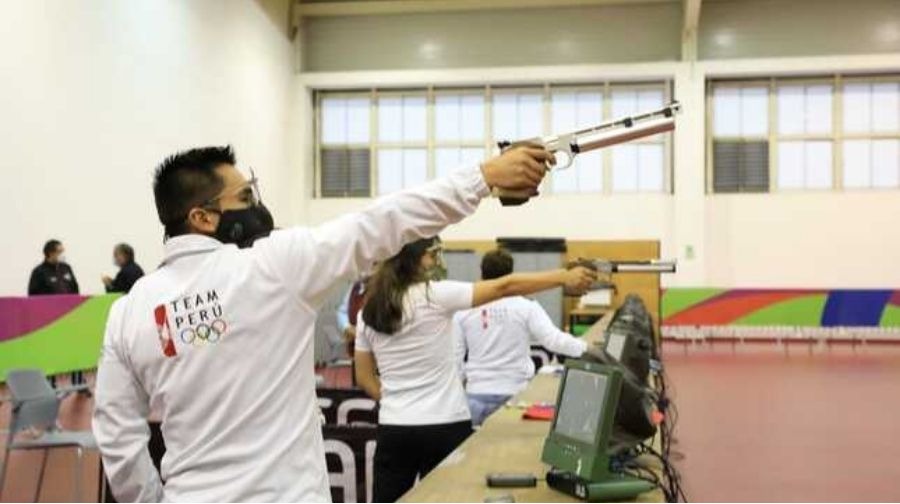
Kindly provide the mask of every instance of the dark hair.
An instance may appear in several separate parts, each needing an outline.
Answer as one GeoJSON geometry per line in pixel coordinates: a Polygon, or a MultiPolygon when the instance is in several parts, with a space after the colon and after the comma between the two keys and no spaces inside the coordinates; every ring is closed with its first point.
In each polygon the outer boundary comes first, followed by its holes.
{"type": "Polygon", "coordinates": [[[191,208],[198,206],[215,197],[223,189],[224,183],[215,171],[219,166],[237,163],[231,146],[211,146],[179,152],[166,158],[155,170],[153,187],[156,206],[160,222],[165,226],[167,237],[188,233],[186,218],[191,208]]]}
{"type": "Polygon", "coordinates": [[[496,249],[485,254],[481,263],[481,276],[483,280],[488,280],[498,278],[512,273],[514,268],[514,259],[510,253],[502,249],[496,249]]]}
{"type": "Polygon", "coordinates": [[[53,253],[55,252],[58,247],[63,244],[59,240],[55,239],[50,239],[44,244],[43,249],[43,253],[45,258],[49,257],[53,253]]]}
{"type": "Polygon", "coordinates": [[[129,244],[125,243],[118,243],[114,249],[114,253],[119,253],[126,257],[126,262],[130,263],[134,261],[134,250],[129,244]]]}
{"type": "Polygon", "coordinates": [[[383,262],[368,283],[368,295],[362,311],[363,320],[368,326],[382,334],[394,334],[400,329],[403,316],[403,301],[408,288],[412,285],[427,279],[421,269],[421,260],[431,246],[439,240],[436,236],[415,241],[404,246],[398,254],[383,262]]]}

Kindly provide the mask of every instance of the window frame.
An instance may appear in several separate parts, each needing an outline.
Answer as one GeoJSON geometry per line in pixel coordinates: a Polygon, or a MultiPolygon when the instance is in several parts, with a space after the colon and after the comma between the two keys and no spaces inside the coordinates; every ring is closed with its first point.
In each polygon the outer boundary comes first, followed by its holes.
{"type": "Polygon", "coordinates": [[[768,193],[820,193],[828,191],[900,191],[900,185],[892,187],[844,187],[843,145],[845,140],[900,140],[900,128],[895,132],[844,133],[844,85],[852,83],[872,84],[879,83],[900,83],[900,74],[836,74],[801,76],[786,75],[737,79],[725,78],[721,79],[709,78],[706,84],[705,144],[706,193],[726,195],[741,194],[745,191],[729,192],[716,192],[714,186],[714,164],[713,147],[714,141],[728,141],[767,140],[769,147],[769,184],[768,193]],[[768,93],[768,134],[764,137],[742,137],[716,136],[714,130],[715,109],[713,97],[716,89],[724,87],[751,87],[765,85],[768,93]],[[827,134],[783,134],[778,131],[778,91],[779,87],[795,85],[804,86],[828,84],[832,87],[831,133],[827,134]],[[820,188],[779,188],[778,143],[785,141],[817,141],[815,140],[832,142],[832,183],[830,187],[820,188]]]}
{"type": "MultiPolygon", "coordinates": [[[[673,83],[671,77],[662,80],[620,81],[606,81],[556,84],[548,82],[541,84],[453,86],[441,87],[431,86],[392,88],[340,89],[318,89],[313,91],[313,139],[314,183],[313,198],[318,199],[371,199],[381,196],[378,190],[379,180],[378,153],[380,149],[424,148],[426,152],[426,177],[432,181],[437,171],[436,151],[440,148],[483,148],[486,158],[496,151],[496,143],[499,139],[494,138],[493,103],[495,94],[509,92],[531,92],[541,96],[541,134],[545,136],[559,132],[550,131],[552,120],[552,93],[586,91],[599,92],[602,97],[602,121],[611,120],[612,92],[618,89],[663,91],[663,105],[672,101],[673,83]],[[370,178],[369,197],[322,196],[322,149],[330,146],[361,149],[368,148],[370,157],[370,178]],[[456,96],[477,95],[484,97],[484,140],[437,141],[435,132],[436,100],[437,96],[456,96]],[[365,98],[369,100],[369,144],[325,144],[321,141],[322,129],[322,101],[331,98],[365,98]],[[426,137],[424,142],[380,142],[378,127],[379,99],[387,96],[424,96],[426,109],[426,137]]],[[[542,187],[548,194],[570,197],[591,197],[617,195],[656,194],[671,195],[673,191],[673,139],[671,133],[661,135],[662,140],[638,139],[632,143],[659,144],[663,149],[663,190],[613,191],[612,148],[602,150],[602,187],[600,191],[553,192],[553,176],[546,177],[542,187]]]]}
{"type": "Polygon", "coordinates": [[[313,196],[317,199],[347,199],[374,198],[377,181],[372,176],[377,174],[372,169],[372,157],[376,154],[373,148],[373,129],[377,127],[377,118],[373,116],[377,107],[374,101],[374,89],[368,90],[340,90],[326,93],[316,92],[313,97],[314,109],[313,117],[314,153],[314,164],[313,179],[314,187],[313,196]],[[364,197],[346,195],[342,196],[322,196],[322,185],[323,181],[321,156],[323,148],[331,145],[338,146],[350,149],[355,148],[359,149],[368,148],[370,157],[370,181],[369,195],[364,197]],[[322,100],[331,98],[346,99],[363,97],[369,98],[369,141],[365,143],[331,144],[324,144],[321,139],[322,135],[323,113],[322,100]]]}
{"type": "Polygon", "coordinates": [[[900,85],[900,73],[895,74],[885,74],[863,75],[852,74],[848,75],[837,75],[836,77],[840,85],[839,91],[840,95],[837,106],[840,112],[839,123],[834,123],[841,128],[841,136],[835,150],[835,157],[838,157],[838,170],[837,174],[841,189],[848,191],[872,191],[879,192],[900,190],[900,184],[892,187],[881,187],[869,185],[868,187],[844,187],[843,160],[843,145],[845,140],[896,140],[900,143],[900,125],[896,132],[884,132],[844,133],[843,128],[843,106],[844,100],[842,87],[846,84],[866,84],[891,83],[900,85]]]}
{"type": "Polygon", "coordinates": [[[430,89],[414,89],[396,88],[395,89],[371,90],[372,96],[370,118],[371,129],[370,136],[370,149],[371,153],[370,162],[370,198],[376,198],[383,195],[379,190],[380,180],[379,151],[383,149],[398,150],[402,151],[406,149],[424,149],[426,164],[426,180],[432,180],[434,168],[431,158],[433,133],[433,97],[430,89]],[[425,141],[409,142],[403,140],[396,142],[382,142],[379,135],[379,115],[380,108],[379,101],[383,98],[398,98],[410,97],[425,97],[425,141]]]}
{"type": "MultiPolygon", "coordinates": [[[[553,93],[558,92],[572,92],[577,93],[581,91],[595,92],[599,91],[602,97],[601,112],[602,116],[600,121],[608,121],[611,113],[610,106],[610,82],[606,82],[599,84],[569,84],[555,85],[549,84],[545,85],[544,114],[544,120],[545,130],[549,130],[552,126],[553,106],[553,93]]],[[[611,148],[601,149],[601,191],[590,191],[556,192],[554,185],[555,180],[553,176],[545,177],[545,186],[550,189],[550,193],[559,195],[570,196],[593,195],[599,194],[607,196],[611,193],[611,148]]]]}
{"type": "MultiPolygon", "coordinates": [[[[613,191],[613,165],[612,160],[613,148],[603,149],[604,163],[604,178],[603,193],[607,195],[616,194],[673,194],[673,133],[658,134],[664,140],[658,141],[647,138],[634,139],[628,144],[663,144],[663,187],[661,191],[649,191],[639,189],[635,191],[613,191]]],[[[663,106],[673,101],[672,81],[668,80],[663,82],[653,83],[648,82],[640,83],[607,83],[607,90],[604,96],[604,121],[613,120],[612,113],[612,93],[618,88],[636,90],[657,90],[661,88],[663,92],[663,106]]]]}
{"type": "Polygon", "coordinates": [[[437,167],[437,150],[445,148],[465,149],[470,148],[481,148],[487,156],[493,149],[490,140],[490,133],[492,126],[492,110],[490,104],[489,87],[442,87],[438,88],[430,87],[427,105],[429,112],[427,116],[428,126],[430,130],[427,157],[429,165],[428,180],[432,180],[436,177],[437,167]],[[436,136],[436,129],[435,125],[436,115],[436,99],[440,96],[481,96],[483,100],[483,123],[484,129],[481,142],[469,140],[451,141],[437,141],[436,136]]]}
{"type": "Polygon", "coordinates": [[[707,81],[705,101],[705,122],[704,127],[705,133],[706,194],[760,194],[760,191],[748,191],[740,190],[732,192],[725,191],[719,192],[715,191],[714,178],[714,144],[716,140],[731,143],[744,143],[750,141],[765,141],[769,143],[768,163],[769,173],[769,183],[768,192],[772,192],[773,176],[772,169],[771,132],[773,127],[773,111],[774,101],[772,95],[772,79],[755,79],[737,80],[707,81]],[[751,87],[765,87],[767,94],[767,126],[768,134],[764,136],[716,136],[714,130],[715,125],[714,104],[714,93],[717,88],[733,88],[742,89],[751,87]]]}

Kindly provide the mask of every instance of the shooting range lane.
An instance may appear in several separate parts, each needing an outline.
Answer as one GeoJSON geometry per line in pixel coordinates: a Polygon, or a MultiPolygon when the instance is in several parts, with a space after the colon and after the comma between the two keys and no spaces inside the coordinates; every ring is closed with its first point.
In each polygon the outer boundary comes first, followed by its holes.
{"type": "MultiPolygon", "coordinates": [[[[541,451],[550,427],[551,422],[522,420],[522,409],[505,407],[490,416],[479,430],[471,436],[415,487],[401,498],[399,502],[482,502],[488,497],[496,497],[508,494],[514,496],[516,502],[580,502],[572,497],[549,488],[543,480],[548,467],[541,462],[541,451]],[[535,488],[487,488],[485,478],[488,473],[531,473],[540,480],[535,488]]],[[[512,402],[543,403],[555,404],[561,376],[538,374],[524,391],[513,398],[512,402]]],[[[598,341],[611,319],[610,313],[594,325],[584,337],[591,341],[598,341]]],[[[664,497],[660,490],[640,494],[636,502],[664,502],[664,497]]]]}
{"type": "Polygon", "coordinates": [[[900,423],[897,419],[896,399],[900,396],[900,346],[888,344],[849,345],[835,344],[811,351],[807,344],[792,344],[787,347],[764,344],[686,346],[680,343],[664,343],[664,357],[679,415],[673,452],[685,453],[686,459],[677,461],[688,497],[694,502],[783,502],[850,502],[900,501],[900,467],[896,455],[900,450],[900,423]]]}

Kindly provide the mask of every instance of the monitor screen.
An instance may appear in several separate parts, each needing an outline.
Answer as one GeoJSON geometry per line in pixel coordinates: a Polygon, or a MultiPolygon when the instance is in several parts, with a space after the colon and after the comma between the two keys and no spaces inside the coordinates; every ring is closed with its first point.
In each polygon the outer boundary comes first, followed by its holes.
{"type": "Polygon", "coordinates": [[[624,348],[627,336],[622,333],[610,333],[607,339],[606,352],[617,361],[621,361],[624,348]]]}
{"type": "Polygon", "coordinates": [[[563,392],[558,408],[554,430],[557,433],[585,443],[594,443],[601,423],[605,398],[608,386],[608,379],[607,375],[588,372],[577,369],[567,369],[563,392]]]}

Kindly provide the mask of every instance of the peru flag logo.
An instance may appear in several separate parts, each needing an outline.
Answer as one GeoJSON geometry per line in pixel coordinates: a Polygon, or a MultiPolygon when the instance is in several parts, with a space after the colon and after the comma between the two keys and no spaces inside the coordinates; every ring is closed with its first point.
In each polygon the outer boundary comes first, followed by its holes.
{"type": "Polygon", "coordinates": [[[166,357],[172,357],[176,355],[176,351],[170,328],[168,322],[166,314],[166,308],[164,304],[162,305],[158,305],[154,310],[154,315],[159,339],[163,352],[166,357]]]}

